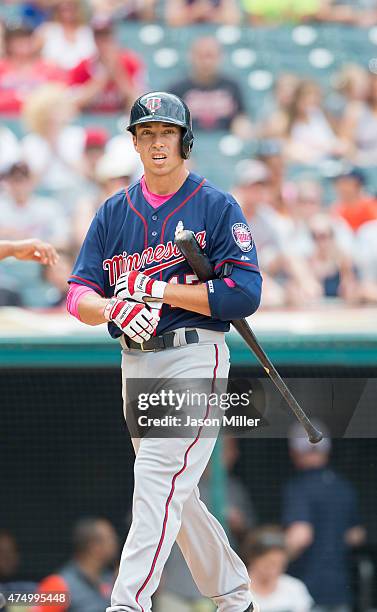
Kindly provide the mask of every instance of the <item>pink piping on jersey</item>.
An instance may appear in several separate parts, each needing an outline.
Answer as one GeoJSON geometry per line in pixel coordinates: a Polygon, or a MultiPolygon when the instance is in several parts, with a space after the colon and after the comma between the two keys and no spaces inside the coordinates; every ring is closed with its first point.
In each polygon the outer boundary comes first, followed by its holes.
{"type": "Polygon", "coordinates": [[[148,188],[144,176],[141,179],[140,183],[143,195],[147,202],[155,209],[156,209],[166,202],[168,200],[174,196],[176,192],[169,194],[160,195],[151,192],[148,188]]]}
{"type": "Polygon", "coordinates": [[[94,290],[86,286],[80,285],[76,283],[70,283],[69,291],[68,291],[66,304],[67,306],[67,310],[70,314],[76,318],[81,321],[78,310],[79,303],[82,297],[86,294],[93,293],[94,295],[98,295],[94,290]]]}
{"type": "Polygon", "coordinates": [[[129,195],[128,188],[125,189],[125,190],[128,203],[130,207],[139,217],[142,221],[144,225],[144,248],[147,249],[148,245],[148,225],[146,220],[140,212],[136,210],[136,209],[133,205],[129,195]]]}
{"type": "MultiPolygon", "coordinates": [[[[187,466],[188,455],[190,451],[199,440],[203,428],[203,424],[199,429],[196,437],[194,440],[186,450],[184,455],[183,464],[180,470],[173,476],[169,495],[165,504],[165,513],[163,522],[162,531],[157,549],[153,559],[151,567],[148,575],[141,587],[139,589],[136,595],[136,602],[139,606],[142,612],[145,610],[139,602],[139,597],[152,577],[155,566],[162,547],[165,536],[167,523],[169,512],[169,506],[175,490],[175,483],[177,478],[186,470],[187,466]]],[[[213,374],[211,389],[211,393],[213,393],[216,379],[219,360],[218,347],[215,343],[215,364],[213,374]]],[[[204,419],[208,417],[210,407],[208,402],[204,419]]]]}
{"type": "MultiPolygon", "coordinates": [[[[164,234],[166,227],[167,222],[172,215],[174,214],[188,202],[201,188],[205,182],[206,179],[203,179],[202,181],[189,196],[186,197],[184,201],[173,210],[165,219],[162,228],[160,239],[160,243],[162,243],[163,245],[164,234]]],[[[162,272],[160,272],[160,280],[162,280],[162,272]]]]}

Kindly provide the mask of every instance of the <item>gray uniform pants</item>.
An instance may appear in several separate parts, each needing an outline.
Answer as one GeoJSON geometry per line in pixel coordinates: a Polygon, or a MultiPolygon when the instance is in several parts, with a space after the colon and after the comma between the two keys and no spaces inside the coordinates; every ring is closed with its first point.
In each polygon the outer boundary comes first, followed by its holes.
{"type": "MultiPolygon", "coordinates": [[[[215,444],[215,437],[206,437],[204,429],[198,429],[191,438],[181,437],[168,438],[146,437],[132,440],[136,454],[134,469],[135,479],[133,503],[132,524],[122,553],[119,574],[113,589],[111,605],[106,612],[151,612],[151,597],[158,587],[163,569],[175,540],[180,547],[194,579],[202,594],[212,599],[221,612],[243,612],[251,603],[248,573],[243,563],[231,548],[224,530],[200,499],[197,484],[208,462],[215,444]]],[[[227,379],[229,370],[229,352],[222,333],[198,329],[200,344],[184,345],[162,351],[144,353],[138,350],[124,350],[122,357],[123,398],[127,388],[127,379],[137,378],[144,379],[158,378],[227,379]]],[[[177,344],[184,344],[184,330],[176,330],[177,344]]]]}

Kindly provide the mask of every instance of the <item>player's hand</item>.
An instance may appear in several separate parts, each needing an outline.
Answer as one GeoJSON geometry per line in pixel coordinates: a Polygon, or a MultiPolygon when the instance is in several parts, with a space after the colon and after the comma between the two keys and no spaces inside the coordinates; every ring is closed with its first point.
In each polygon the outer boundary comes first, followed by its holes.
{"type": "Polygon", "coordinates": [[[155,280],[146,275],[135,271],[122,274],[118,279],[115,288],[114,295],[119,298],[124,299],[131,299],[140,302],[160,302],[162,301],[167,283],[155,280]]]}
{"type": "Polygon", "coordinates": [[[113,322],[121,329],[123,333],[136,342],[141,343],[150,339],[158,325],[159,317],[151,313],[148,307],[138,303],[134,303],[124,300],[120,300],[113,296],[108,302],[104,310],[104,315],[107,320],[113,322]]]}
{"type": "Polygon", "coordinates": [[[25,260],[34,261],[46,265],[55,265],[57,262],[59,257],[54,247],[48,243],[43,242],[37,239],[24,240],[14,241],[13,246],[13,256],[20,260],[25,260]]]}

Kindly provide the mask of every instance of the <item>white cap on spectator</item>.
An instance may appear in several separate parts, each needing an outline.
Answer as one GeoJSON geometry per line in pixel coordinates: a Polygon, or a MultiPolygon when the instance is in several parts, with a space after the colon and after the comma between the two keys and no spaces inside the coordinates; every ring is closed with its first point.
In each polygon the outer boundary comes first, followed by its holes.
{"type": "Polygon", "coordinates": [[[132,177],[136,170],[138,160],[136,154],[129,150],[116,151],[115,149],[104,154],[98,161],[96,167],[96,176],[99,181],[104,181],[124,177],[132,177]]]}
{"type": "Polygon", "coordinates": [[[235,175],[236,185],[243,186],[266,182],[270,177],[270,171],[267,165],[261,161],[257,160],[241,160],[236,166],[235,171],[235,175]]]}
{"type": "Polygon", "coordinates": [[[331,438],[329,437],[329,433],[325,425],[317,420],[313,419],[312,420],[313,425],[323,433],[323,439],[319,442],[315,444],[310,442],[304,429],[299,423],[294,424],[289,431],[288,437],[289,449],[302,453],[314,452],[327,453],[331,450],[331,438]]]}

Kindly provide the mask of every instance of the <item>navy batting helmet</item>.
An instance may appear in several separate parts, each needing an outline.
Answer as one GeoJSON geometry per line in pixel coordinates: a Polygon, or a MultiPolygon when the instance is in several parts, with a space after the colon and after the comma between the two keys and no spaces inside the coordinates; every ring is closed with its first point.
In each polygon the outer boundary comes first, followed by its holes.
{"type": "Polygon", "coordinates": [[[136,100],[131,109],[130,120],[127,130],[135,134],[135,126],[143,123],[156,122],[160,122],[169,123],[180,126],[183,130],[182,139],[181,154],[183,159],[188,159],[193,145],[194,137],[192,130],[190,111],[184,101],[177,96],[166,92],[161,92],[157,91],[148,93],[143,95],[136,100]]]}

